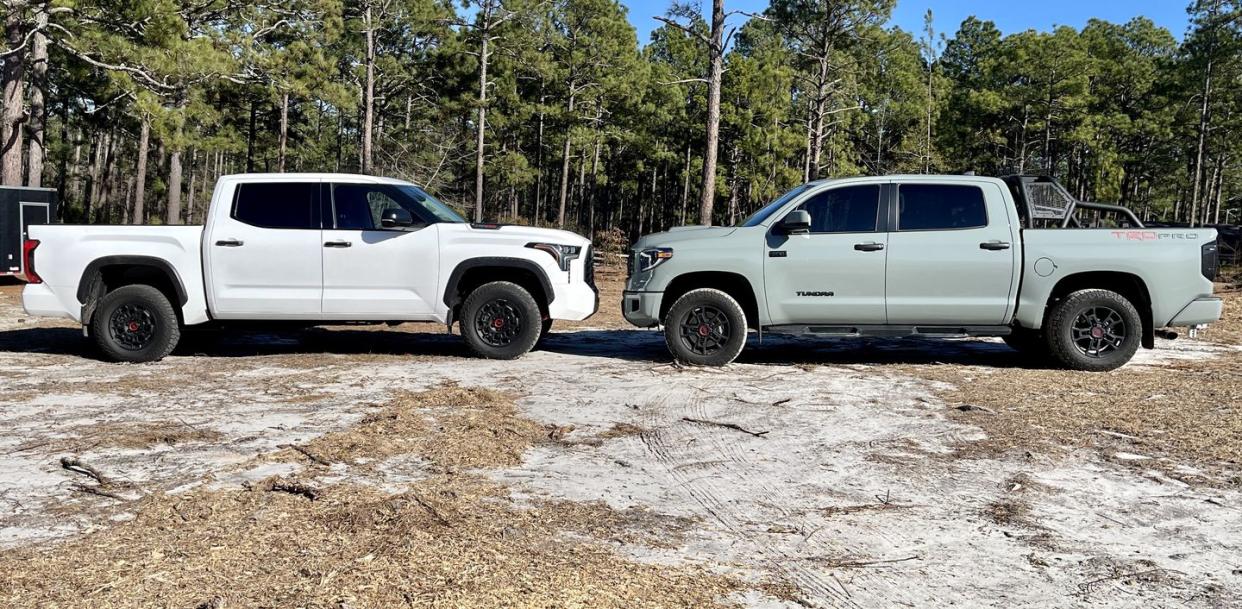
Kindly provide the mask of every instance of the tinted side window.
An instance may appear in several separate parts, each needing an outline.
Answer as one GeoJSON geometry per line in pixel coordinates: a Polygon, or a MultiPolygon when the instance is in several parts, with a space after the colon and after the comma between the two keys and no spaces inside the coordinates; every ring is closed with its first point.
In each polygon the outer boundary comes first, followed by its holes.
{"type": "Polygon", "coordinates": [[[410,212],[418,224],[424,210],[398,189],[388,185],[354,184],[336,184],[333,188],[333,201],[335,217],[335,227],[339,229],[362,230],[383,230],[381,219],[383,212],[392,209],[405,209],[410,212]]]}
{"type": "Polygon", "coordinates": [[[237,220],[257,227],[285,229],[320,229],[320,222],[317,195],[319,187],[318,183],[273,183],[244,183],[237,186],[232,217],[237,220]]]}
{"type": "Polygon", "coordinates": [[[898,231],[961,229],[987,226],[987,215],[983,193],[977,186],[904,184],[899,186],[898,231]]]}
{"type": "Polygon", "coordinates": [[[880,197],[880,185],[867,185],[837,188],[818,193],[797,208],[805,210],[811,215],[811,233],[867,232],[876,231],[880,197]]]}

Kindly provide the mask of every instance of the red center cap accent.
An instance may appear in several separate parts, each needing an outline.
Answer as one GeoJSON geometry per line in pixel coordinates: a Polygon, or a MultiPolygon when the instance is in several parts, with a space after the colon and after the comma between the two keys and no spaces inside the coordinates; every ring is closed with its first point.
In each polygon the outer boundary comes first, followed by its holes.
{"type": "Polygon", "coordinates": [[[1102,338],[1105,334],[1104,330],[1102,326],[1094,326],[1091,330],[1091,336],[1094,338],[1102,338]]]}
{"type": "Polygon", "coordinates": [[[493,319],[492,325],[497,329],[502,328],[505,324],[504,318],[497,317],[493,319]]]}
{"type": "Polygon", "coordinates": [[[130,332],[134,332],[138,331],[139,327],[138,323],[136,322],[132,321],[128,323],[127,328],[130,332]]]}
{"type": "Polygon", "coordinates": [[[698,328],[698,334],[701,336],[708,336],[711,332],[711,328],[706,324],[701,324],[698,328]]]}

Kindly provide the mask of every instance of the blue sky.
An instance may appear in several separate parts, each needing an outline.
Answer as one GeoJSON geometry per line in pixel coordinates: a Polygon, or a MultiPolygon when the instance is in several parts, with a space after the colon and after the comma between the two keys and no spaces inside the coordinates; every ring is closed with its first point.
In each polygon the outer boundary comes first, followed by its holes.
{"type": "MultiPolygon", "coordinates": [[[[1142,14],[1170,31],[1180,40],[1188,24],[1186,10],[1190,0],[898,0],[890,23],[917,34],[922,32],[924,14],[929,7],[933,12],[936,30],[951,37],[963,19],[971,15],[995,22],[999,29],[1005,34],[1030,29],[1047,30],[1057,25],[1083,26],[1092,16],[1120,23],[1142,14]]],[[[660,25],[652,17],[664,14],[670,4],[669,0],[621,0],[629,9],[629,19],[637,28],[640,44],[646,44],[651,30],[660,25]]],[[[726,10],[760,11],[767,6],[767,0],[725,0],[726,10]]],[[[709,12],[710,0],[690,0],[704,2],[709,12]]]]}

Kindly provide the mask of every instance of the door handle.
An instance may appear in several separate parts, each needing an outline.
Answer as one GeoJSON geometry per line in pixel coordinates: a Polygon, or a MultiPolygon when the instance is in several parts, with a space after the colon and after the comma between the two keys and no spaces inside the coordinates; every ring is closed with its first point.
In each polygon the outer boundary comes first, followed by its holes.
{"type": "Polygon", "coordinates": [[[979,247],[982,249],[995,251],[1000,250],[1005,250],[1011,247],[1011,243],[997,240],[982,242],[979,247]]]}
{"type": "Polygon", "coordinates": [[[352,243],[348,241],[330,241],[324,243],[324,247],[341,248],[347,248],[352,246],[352,243]]]}
{"type": "Polygon", "coordinates": [[[860,243],[853,246],[854,250],[868,252],[883,250],[885,246],[881,243],[867,242],[869,243],[860,243]]]}
{"type": "Polygon", "coordinates": [[[235,239],[222,239],[215,242],[215,246],[228,247],[241,247],[244,243],[243,241],[235,239]]]}

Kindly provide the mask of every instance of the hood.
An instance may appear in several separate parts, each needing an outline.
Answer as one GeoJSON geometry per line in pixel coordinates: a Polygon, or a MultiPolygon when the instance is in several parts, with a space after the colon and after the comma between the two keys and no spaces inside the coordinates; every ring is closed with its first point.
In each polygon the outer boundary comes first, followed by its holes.
{"type": "Polygon", "coordinates": [[[567,245],[587,245],[591,242],[587,238],[572,232],[563,230],[516,225],[478,224],[469,224],[471,232],[478,236],[485,236],[492,234],[507,238],[523,239],[527,241],[567,245]]]}
{"type": "Polygon", "coordinates": [[[634,249],[649,247],[656,247],[671,246],[675,244],[727,236],[736,231],[737,227],[703,226],[684,226],[672,228],[664,232],[649,234],[639,239],[634,245],[634,249]]]}

